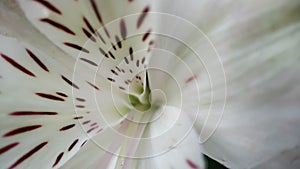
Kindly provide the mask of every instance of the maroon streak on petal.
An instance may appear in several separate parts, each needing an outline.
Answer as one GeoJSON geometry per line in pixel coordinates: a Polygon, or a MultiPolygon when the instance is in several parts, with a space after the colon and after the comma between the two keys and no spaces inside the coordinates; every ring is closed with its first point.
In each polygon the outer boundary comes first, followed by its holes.
{"type": "Polygon", "coordinates": [[[56,94],[57,94],[64,97],[68,97],[68,95],[64,93],[60,92],[56,92],[56,94]]]}
{"type": "Polygon", "coordinates": [[[77,139],[75,140],[74,140],[72,144],[69,146],[68,151],[71,151],[78,142],[80,140],[77,139]]]}
{"type": "Polygon", "coordinates": [[[87,81],[86,82],[95,89],[98,90],[100,90],[99,87],[98,87],[95,85],[87,81]]]}
{"type": "Polygon", "coordinates": [[[103,56],[106,56],[104,57],[108,58],[108,56],[106,52],[101,48],[99,48],[99,50],[103,56]]]}
{"type": "Polygon", "coordinates": [[[44,0],[33,0],[39,3],[48,9],[60,15],[62,14],[61,11],[54,6],[48,1],[44,0]]]}
{"type": "Polygon", "coordinates": [[[136,61],[136,66],[139,67],[139,60],[136,61]]]}
{"type": "Polygon", "coordinates": [[[69,47],[73,48],[86,53],[88,53],[90,52],[86,49],[76,44],[67,42],[63,42],[65,43],[63,44],[69,47]]]}
{"type": "Polygon", "coordinates": [[[23,133],[31,131],[39,128],[43,126],[41,125],[33,125],[31,126],[27,126],[18,128],[11,131],[3,135],[3,137],[7,137],[12,136],[23,133]]]}
{"type": "Polygon", "coordinates": [[[76,124],[71,124],[66,126],[65,126],[60,129],[60,131],[63,131],[68,130],[74,127],[75,125],[76,124]]]}
{"type": "Polygon", "coordinates": [[[112,59],[115,59],[115,57],[110,51],[108,52],[112,59]]]}
{"type": "Polygon", "coordinates": [[[120,68],[116,66],[115,68],[120,72],[121,72],[121,69],[120,68]]]}
{"type": "Polygon", "coordinates": [[[186,161],[189,166],[193,169],[199,169],[199,167],[194,163],[188,159],[186,161]]]}
{"type": "Polygon", "coordinates": [[[146,41],[146,40],[149,36],[151,32],[151,29],[147,31],[148,32],[144,34],[142,40],[143,42],[146,41]]]}
{"type": "Polygon", "coordinates": [[[28,111],[20,111],[16,112],[13,112],[8,115],[15,116],[24,116],[39,115],[56,115],[59,113],[55,112],[42,112],[28,111]]]}
{"type": "Polygon", "coordinates": [[[81,98],[76,98],[76,100],[81,102],[85,102],[85,99],[81,98]]]}
{"type": "Polygon", "coordinates": [[[122,43],[118,36],[115,36],[115,39],[117,44],[119,48],[122,48],[122,43]]]}
{"type": "Polygon", "coordinates": [[[44,142],[40,144],[25,154],[20,158],[13,164],[9,167],[9,169],[13,169],[14,168],[18,165],[24,161],[28,158],[30,157],[44,147],[48,142],[44,142]]]}
{"type": "Polygon", "coordinates": [[[13,143],[12,143],[1,148],[0,149],[0,155],[8,151],[13,148],[19,144],[19,142],[15,142],[13,143]]]}
{"type": "Polygon", "coordinates": [[[151,46],[155,43],[154,42],[152,39],[149,43],[150,47],[151,46]]]}
{"type": "Polygon", "coordinates": [[[129,49],[129,52],[131,61],[133,61],[133,50],[131,46],[129,49]]]}
{"type": "Polygon", "coordinates": [[[87,63],[88,63],[93,66],[97,66],[95,67],[99,66],[94,62],[88,59],[84,58],[81,58],[79,59],[87,63]]]}
{"type": "Polygon", "coordinates": [[[145,57],[143,57],[141,62],[143,65],[145,61],[145,57]]]}
{"type": "Polygon", "coordinates": [[[117,76],[118,76],[118,74],[115,70],[111,69],[111,72],[117,76]]]}
{"type": "Polygon", "coordinates": [[[105,32],[108,38],[110,38],[110,35],[106,27],[104,25],[103,27],[105,32]]]}
{"type": "Polygon", "coordinates": [[[56,166],[59,162],[63,156],[64,154],[64,152],[61,152],[57,157],[53,165],[52,164],[52,168],[56,166]]]}
{"type": "Polygon", "coordinates": [[[43,98],[44,98],[57,101],[66,101],[64,99],[50,94],[42,93],[34,93],[37,95],[43,98]]]}
{"type": "Polygon", "coordinates": [[[124,19],[121,19],[120,23],[120,27],[121,35],[124,41],[126,39],[127,35],[127,30],[124,19]]]}
{"type": "Polygon", "coordinates": [[[103,44],[107,44],[106,43],[103,38],[99,32],[96,32],[97,35],[103,43],[103,44]]]}
{"type": "Polygon", "coordinates": [[[62,79],[71,86],[77,89],[78,89],[80,88],[71,81],[62,75],[61,74],[62,79]]]}
{"type": "Polygon", "coordinates": [[[107,78],[109,81],[114,82],[115,82],[115,80],[111,78],[107,78]]]}
{"type": "Polygon", "coordinates": [[[86,120],[88,121],[84,121],[82,124],[84,125],[90,123],[90,120],[86,120]]]}
{"type": "Polygon", "coordinates": [[[192,81],[197,78],[196,76],[192,76],[188,78],[185,82],[186,83],[188,83],[192,81]]]}
{"type": "Polygon", "coordinates": [[[111,43],[113,49],[116,51],[117,49],[113,43],[111,43]]]}
{"type": "Polygon", "coordinates": [[[100,126],[95,126],[97,127],[94,127],[88,130],[87,133],[90,133],[99,127],[100,126]]]}
{"type": "Polygon", "coordinates": [[[48,68],[40,61],[42,60],[39,60],[39,59],[33,52],[28,49],[26,49],[26,51],[29,55],[41,68],[47,72],[49,72],[48,68]]]}
{"type": "Polygon", "coordinates": [[[100,13],[96,4],[94,0],[90,0],[92,7],[95,13],[98,20],[101,24],[102,26],[103,24],[103,23],[100,13]]]}
{"type": "Polygon", "coordinates": [[[3,58],[13,66],[21,71],[26,74],[34,77],[36,76],[31,72],[19,64],[11,58],[3,54],[1,54],[2,58],[3,58]]]}
{"type": "Polygon", "coordinates": [[[84,28],[82,28],[82,30],[88,39],[93,40],[91,41],[96,42],[96,40],[91,33],[84,28]]]}
{"type": "Polygon", "coordinates": [[[144,8],[144,9],[140,15],[137,22],[137,28],[141,28],[140,27],[142,24],[150,9],[150,7],[148,6],[144,8]]]}
{"type": "Polygon", "coordinates": [[[50,19],[47,18],[43,18],[39,20],[42,22],[47,23],[52,26],[69,34],[74,35],[76,34],[70,29],[64,25],[61,24],[50,19]]]}
{"type": "Polygon", "coordinates": [[[90,31],[94,34],[95,34],[95,30],[91,25],[89,21],[84,17],[83,16],[83,20],[90,31]]]}
{"type": "Polygon", "coordinates": [[[129,65],[129,62],[127,58],[125,56],[124,59],[127,65],[128,63],[129,65]]]}
{"type": "Polygon", "coordinates": [[[85,140],[81,145],[82,148],[87,142],[87,140],[85,140]]]}
{"type": "Polygon", "coordinates": [[[85,108],[85,106],[83,105],[76,105],[76,108],[85,108]]]}
{"type": "Polygon", "coordinates": [[[97,122],[95,122],[91,124],[90,127],[94,127],[93,126],[97,125],[97,122]]]}
{"type": "Polygon", "coordinates": [[[82,119],[84,117],[82,116],[77,116],[79,117],[75,117],[72,119],[79,120],[77,119],[82,119]]]}

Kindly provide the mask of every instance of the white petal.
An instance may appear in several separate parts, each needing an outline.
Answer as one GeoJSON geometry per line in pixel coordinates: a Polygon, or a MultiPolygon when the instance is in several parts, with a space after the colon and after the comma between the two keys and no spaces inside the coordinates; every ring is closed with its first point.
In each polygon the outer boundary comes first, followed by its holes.
{"type": "Polygon", "coordinates": [[[291,148],[293,149],[286,150],[282,152],[276,156],[267,161],[266,161],[254,168],[257,169],[270,169],[268,168],[277,169],[287,168],[292,169],[298,169],[300,165],[299,155],[300,149],[299,151],[299,146],[295,147],[291,148]]]}
{"type": "MultiPolygon", "coordinates": [[[[225,69],[228,88],[228,92],[226,106],[221,123],[217,128],[212,120],[205,125],[203,117],[198,122],[198,128],[205,132],[205,129],[211,130],[216,129],[214,134],[204,145],[205,153],[230,168],[252,168],[262,163],[271,163],[275,164],[271,168],[279,166],[297,157],[292,154],[279,163],[273,163],[282,152],[287,151],[300,144],[300,136],[298,131],[299,125],[298,121],[300,120],[298,102],[300,89],[296,85],[299,81],[298,75],[299,69],[299,55],[297,47],[300,43],[300,34],[299,30],[300,26],[290,14],[295,8],[292,4],[286,4],[280,8],[276,8],[268,12],[245,21],[242,26],[235,25],[218,34],[212,35],[216,47],[223,56],[222,57],[225,69]],[[281,18],[272,20],[272,14],[281,13],[281,18]],[[244,30],[253,28],[255,33],[244,30]],[[262,22],[269,22],[273,26],[268,26],[262,22]],[[232,33],[242,35],[233,38],[232,33]]],[[[219,119],[221,112],[213,110],[210,115],[210,119],[219,119]]],[[[217,98],[222,96],[223,92],[219,94],[215,89],[217,98]]],[[[220,104],[216,101],[215,105],[220,104]]]]}
{"type": "Polygon", "coordinates": [[[73,57],[78,59],[79,64],[83,64],[105,78],[118,88],[126,91],[130,90],[128,84],[133,83],[141,83],[138,85],[143,86],[143,81],[137,77],[141,71],[142,80],[145,75],[144,69],[149,57],[148,49],[153,40],[152,36],[148,34],[149,30],[154,29],[154,20],[147,14],[155,7],[151,2],[123,1],[97,1],[93,0],[85,1],[55,1],[49,2],[38,0],[36,1],[19,1],[22,8],[28,19],[44,34],[55,44],[73,57]],[[124,6],[121,11],[115,7],[124,6]]]}
{"type": "MultiPolygon", "coordinates": [[[[238,2],[225,1],[216,5],[207,7],[205,17],[198,26],[207,33],[217,50],[225,69],[226,80],[216,53],[211,52],[211,47],[204,38],[197,38],[197,32],[190,31],[190,38],[186,33],[180,34],[179,28],[172,29],[173,33],[165,33],[184,42],[198,53],[203,62],[203,66],[199,64],[196,56],[177,40],[165,38],[157,38],[156,47],[173,52],[173,54],[159,55],[159,50],[151,62],[153,67],[158,67],[167,72],[178,81],[172,85],[172,79],[166,75],[156,76],[160,73],[149,75],[155,81],[152,86],[160,86],[165,83],[169,85],[163,89],[171,99],[174,92],[176,99],[182,99],[183,111],[193,115],[199,112],[197,127],[201,135],[201,141],[206,141],[216,129],[216,133],[204,144],[205,153],[229,167],[236,168],[250,168],[264,162],[263,166],[269,162],[276,165],[271,159],[275,160],[279,158],[283,160],[283,164],[294,158],[295,153],[291,153],[287,159],[278,157],[281,152],[287,151],[300,144],[299,127],[299,107],[297,101],[299,97],[299,89],[296,84],[299,80],[297,73],[299,69],[299,53],[296,48],[299,44],[299,1],[276,1],[238,2]],[[228,91],[226,108],[222,119],[226,88],[226,83],[227,79],[228,91]],[[217,15],[222,18],[215,18],[218,22],[211,18],[217,15]],[[217,129],[217,125],[221,118],[222,122],[217,129]],[[220,15],[218,11],[224,12],[226,15],[220,15]],[[190,81],[187,85],[183,85],[185,81],[190,81]],[[178,88],[184,92],[178,94],[178,88]],[[209,22],[214,22],[210,26],[209,22]]],[[[201,9],[197,14],[201,15],[201,9]]],[[[179,26],[185,28],[185,24],[179,26]]],[[[183,30],[193,30],[188,28],[183,30]]]]}
{"type": "MultiPolygon", "coordinates": [[[[80,149],[80,145],[100,131],[110,123],[114,124],[123,118],[113,106],[114,102],[108,96],[104,86],[109,86],[106,81],[96,81],[97,83],[92,86],[92,82],[87,75],[77,74],[76,78],[73,78],[73,72],[63,64],[54,59],[60,56],[54,56],[50,57],[41,52],[30,45],[18,42],[17,40],[0,35],[0,82],[1,86],[0,93],[1,113],[0,122],[0,148],[1,152],[0,161],[1,166],[8,168],[18,167],[23,168],[37,168],[41,166],[56,168],[60,166],[73,156],[80,149]],[[102,104],[106,106],[101,106],[101,110],[97,110],[97,105],[100,99],[102,104]],[[98,84],[99,90],[95,89],[98,84]],[[98,115],[101,111],[102,116],[98,115]]],[[[120,98],[115,96],[116,103],[118,105],[120,98]]]]}
{"type": "Polygon", "coordinates": [[[149,132],[148,134],[151,140],[148,144],[148,146],[145,151],[151,152],[154,154],[150,158],[142,159],[139,163],[138,168],[143,168],[147,169],[156,168],[172,168],[176,169],[185,168],[197,169],[204,168],[204,162],[202,158],[201,149],[200,145],[198,142],[198,135],[193,128],[193,120],[190,120],[186,114],[179,109],[175,107],[166,106],[162,108],[163,110],[161,117],[152,123],[149,127],[149,132]]]}

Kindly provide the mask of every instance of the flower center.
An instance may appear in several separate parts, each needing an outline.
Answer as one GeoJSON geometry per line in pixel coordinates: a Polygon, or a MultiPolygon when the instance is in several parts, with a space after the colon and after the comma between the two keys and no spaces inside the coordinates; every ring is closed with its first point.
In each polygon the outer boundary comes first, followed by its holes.
{"type": "Polygon", "coordinates": [[[138,86],[139,89],[140,87],[140,92],[141,94],[137,96],[135,95],[129,94],[129,99],[132,106],[136,109],[141,112],[145,112],[151,108],[151,93],[147,71],[146,73],[146,77],[145,82],[146,82],[144,86],[138,86]]]}

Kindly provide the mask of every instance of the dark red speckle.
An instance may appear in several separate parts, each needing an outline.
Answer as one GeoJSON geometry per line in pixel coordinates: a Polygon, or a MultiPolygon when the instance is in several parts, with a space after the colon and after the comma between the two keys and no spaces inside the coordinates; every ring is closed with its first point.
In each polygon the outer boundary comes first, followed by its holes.
{"type": "Polygon", "coordinates": [[[148,6],[144,8],[144,9],[140,15],[137,22],[137,28],[141,28],[140,27],[142,24],[150,9],[150,7],[148,6]]]}
{"type": "Polygon", "coordinates": [[[64,101],[64,99],[50,94],[42,93],[36,93],[36,95],[41,97],[44,98],[57,101],[64,101]]]}
{"type": "Polygon", "coordinates": [[[69,146],[68,151],[71,151],[76,144],[77,144],[79,140],[77,139],[75,140],[74,140],[72,144],[69,146]]]}
{"type": "Polygon", "coordinates": [[[33,52],[28,49],[26,49],[26,51],[29,55],[41,68],[47,72],[49,72],[48,68],[46,67],[44,63],[42,63],[42,62],[33,52]]]}
{"type": "Polygon", "coordinates": [[[12,136],[23,133],[31,131],[39,128],[43,126],[41,125],[33,125],[29,126],[26,126],[15,129],[3,135],[3,137],[7,137],[12,136]]]}
{"type": "Polygon", "coordinates": [[[31,150],[25,154],[14,163],[9,167],[9,169],[13,169],[18,165],[24,161],[28,158],[30,157],[37,152],[43,148],[48,142],[44,142],[35,147],[31,150]]]}
{"type": "Polygon", "coordinates": [[[64,154],[64,152],[61,152],[57,157],[53,165],[51,166],[54,167],[59,163],[62,158],[64,154]]]}
{"type": "Polygon", "coordinates": [[[0,155],[8,151],[13,148],[19,144],[19,142],[14,142],[16,143],[12,143],[1,148],[0,149],[0,155]]]}
{"type": "Polygon", "coordinates": [[[13,66],[18,69],[24,73],[33,77],[35,77],[35,75],[30,71],[15,61],[11,58],[3,54],[1,54],[2,58],[3,58],[13,66]]]}
{"type": "Polygon", "coordinates": [[[127,30],[126,25],[124,19],[121,19],[120,24],[120,28],[122,39],[125,40],[127,36],[127,30]]]}
{"type": "Polygon", "coordinates": [[[66,126],[65,126],[60,129],[60,131],[63,131],[68,130],[74,127],[75,125],[76,124],[71,124],[66,126]]]}
{"type": "Polygon", "coordinates": [[[43,112],[29,111],[19,111],[17,112],[13,112],[8,115],[15,116],[25,116],[40,115],[56,115],[59,113],[55,112],[43,112]]]}
{"type": "Polygon", "coordinates": [[[48,9],[60,15],[63,13],[48,1],[44,0],[33,0],[39,3],[48,9]]]}
{"type": "Polygon", "coordinates": [[[39,20],[42,22],[47,23],[52,26],[71,35],[75,35],[75,33],[70,29],[64,25],[55,21],[52,20],[48,18],[43,18],[39,20]]]}

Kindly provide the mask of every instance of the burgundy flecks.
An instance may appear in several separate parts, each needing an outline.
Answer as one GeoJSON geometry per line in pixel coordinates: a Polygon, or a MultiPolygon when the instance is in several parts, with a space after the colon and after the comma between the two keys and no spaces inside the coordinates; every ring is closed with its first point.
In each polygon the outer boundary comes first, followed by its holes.
{"type": "Polygon", "coordinates": [[[71,81],[65,77],[66,76],[61,75],[62,79],[71,86],[77,89],[79,89],[79,87],[71,81]]]}
{"type": "Polygon", "coordinates": [[[3,135],[3,137],[8,137],[24,133],[35,130],[43,126],[41,125],[32,125],[30,126],[26,126],[18,128],[6,133],[6,134],[3,135]]]}
{"type": "Polygon", "coordinates": [[[19,142],[15,142],[10,144],[9,144],[1,148],[0,149],[0,155],[6,152],[15,147],[19,144],[19,142]]]}
{"type": "Polygon", "coordinates": [[[9,167],[9,169],[13,169],[14,168],[27,159],[36,153],[40,150],[46,145],[48,144],[48,142],[44,142],[35,147],[25,154],[14,163],[9,167]]]}
{"type": "Polygon", "coordinates": [[[33,52],[28,49],[26,49],[26,51],[29,55],[41,68],[47,72],[49,72],[49,71],[45,64],[43,63],[42,62],[33,52]]]}
{"type": "Polygon", "coordinates": [[[13,112],[8,115],[15,116],[34,116],[47,115],[45,116],[52,115],[56,115],[59,113],[55,112],[44,112],[28,111],[16,111],[18,112],[13,112]]]}
{"type": "Polygon", "coordinates": [[[35,93],[36,95],[46,99],[57,101],[66,101],[62,98],[58,97],[51,94],[43,93],[35,93]]]}
{"type": "Polygon", "coordinates": [[[1,54],[2,58],[3,58],[13,66],[24,73],[30,76],[35,77],[35,75],[30,71],[21,65],[11,58],[3,54],[1,54]]]}
{"type": "Polygon", "coordinates": [[[187,159],[186,161],[189,166],[193,169],[199,169],[199,168],[196,164],[191,161],[192,160],[187,159]]]}
{"type": "Polygon", "coordinates": [[[145,19],[145,18],[150,10],[150,8],[148,5],[147,8],[146,6],[140,15],[137,22],[137,28],[141,28],[140,27],[145,19]]]}
{"type": "Polygon", "coordinates": [[[63,13],[48,1],[44,0],[33,0],[39,3],[45,7],[53,12],[54,12],[60,15],[63,13]]]}
{"type": "Polygon", "coordinates": [[[61,128],[60,127],[60,131],[63,131],[68,130],[76,126],[74,125],[76,124],[72,124],[65,126],[61,128]]]}
{"type": "Polygon", "coordinates": [[[74,31],[73,31],[69,28],[62,24],[52,20],[48,18],[43,18],[39,20],[42,22],[47,23],[52,26],[71,35],[75,35],[74,31]]]}
{"type": "Polygon", "coordinates": [[[80,140],[77,139],[75,140],[74,140],[72,144],[69,146],[68,151],[71,151],[75,146],[78,142],[80,140]]]}
{"type": "Polygon", "coordinates": [[[65,45],[74,49],[81,51],[81,52],[90,53],[89,50],[88,50],[83,47],[73,43],[68,42],[64,42],[64,46],[65,45]]]}
{"type": "Polygon", "coordinates": [[[51,166],[54,167],[59,163],[62,158],[64,154],[64,152],[61,152],[57,157],[53,165],[51,166]]]}

